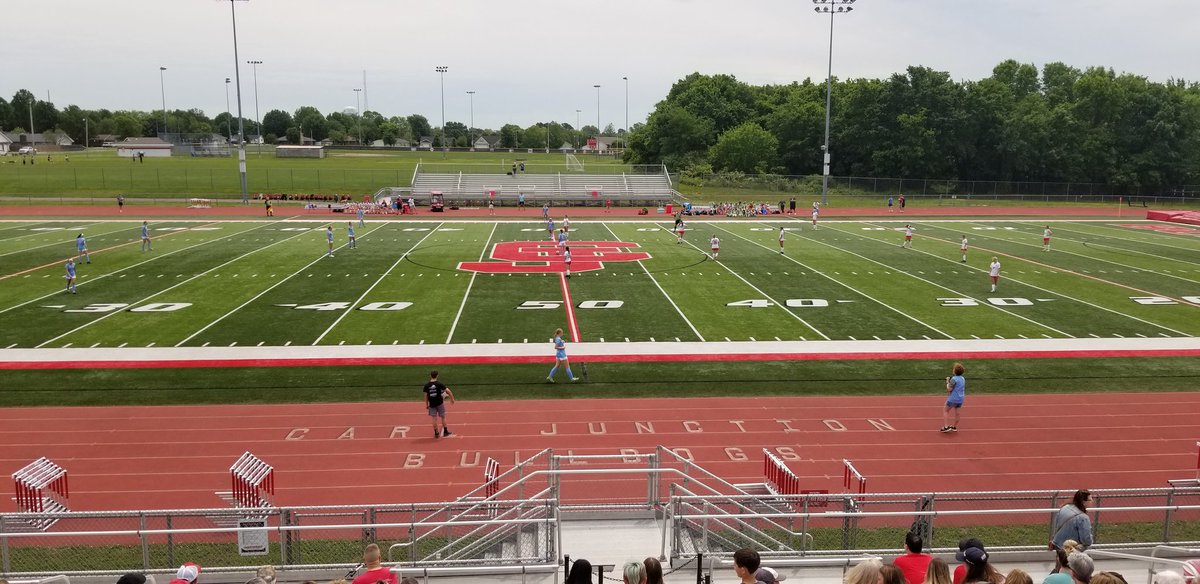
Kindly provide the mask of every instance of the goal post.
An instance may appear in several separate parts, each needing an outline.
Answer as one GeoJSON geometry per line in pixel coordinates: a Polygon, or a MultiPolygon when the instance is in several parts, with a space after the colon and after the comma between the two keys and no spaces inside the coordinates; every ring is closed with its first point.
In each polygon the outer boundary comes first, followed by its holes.
{"type": "Polygon", "coordinates": [[[566,162],[566,167],[567,171],[578,172],[584,172],[585,168],[583,164],[574,154],[567,153],[565,154],[566,162]]]}

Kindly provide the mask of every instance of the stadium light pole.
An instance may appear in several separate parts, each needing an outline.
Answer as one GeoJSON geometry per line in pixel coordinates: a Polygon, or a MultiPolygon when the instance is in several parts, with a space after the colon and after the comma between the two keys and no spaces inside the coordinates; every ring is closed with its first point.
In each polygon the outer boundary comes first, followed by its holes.
{"type": "Polygon", "coordinates": [[[231,78],[225,78],[225,89],[227,105],[226,111],[227,117],[227,138],[231,140],[232,139],[231,122],[230,106],[229,91],[229,86],[231,82],[231,78]]]}
{"type": "Polygon", "coordinates": [[[167,114],[165,100],[165,88],[164,73],[168,68],[161,66],[159,67],[160,73],[160,89],[162,97],[163,117],[163,134],[167,134],[167,114]]]}
{"type": "Polygon", "coordinates": [[[625,82],[625,127],[624,127],[626,139],[622,141],[623,143],[627,141],[629,130],[629,103],[628,99],[629,91],[629,81],[627,76],[623,76],[622,78],[625,82]]]}
{"type": "Polygon", "coordinates": [[[441,92],[441,110],[442,126],[443,158],[445,159],[447,155],[446,139],[447,139],[445,124],[444,90],[444,75],[448,70],[448,66],[436,66],[435,69],[440,75],[441,92]]]}
{"type": "Polygon", "coordinates": [[[261,119],[259,113],[259,105],[257,85],[257,65],[264,62],[260,60],[249,60],[246,64],[251,64],[253,69],[253,80],[255,100],[256,118],[256,125],[259,138],[257,146],[257,152],[260,157],[261,155],[261,147],[263,139],[263,134],[261,126],[261,119]]]}
{"type": "Polygon", "coordinates": [[[600,92],[601,84],[595,84],[594,87],[596,89],[597,103],[597,125],[596,146],[595,151],[598,152],[599,150],[599,139],[602,129],[600,122],[600,92]]]}
{"type": "Polygon", "coordinates": [[[581,134],[580,129],[580,119],[581,109],[576,109],[577,118],[577,122],[573,134],[573,149],[577,150],[578,146],[577,141],[581,134]]]}
{"type": "Polygon", "coordinates": [[[229,0],[231,5],[231,12],[233,36],[233,43],[235,66],[236,93],[238,106],[239,130],[238,151],[240,182],[243,205],[249,202],[247,189],[246,160],[244,144],[244,121],[242,115],[242,105],[240,87],[240,61],[238,55],[235,2],[240,0],[229,0]]]}
{"type": "Polygon", "coordinates": [[[820,14],[828,14],[830,18],[830,25],[827,82],[827,95],[825,113],[825,135],[823,148],[823,162],[822,204],[828,204],[828,188],[830,173],[831,154],[830,149],[831,94],[832,86],[832,61],[834,18],[835,14],[845,14],[852,11],[855,0],[812,0],[815,5],[814,11],[820,14]]]}
{"type": "Polygon", "coordinates": [[[365,138],[363,134],[362,123],[361,103],[359,100],[362,90],[361,88],[354,88],[353,90],[356,96],[356,105],[357,123],[360,142],[360,147],[365,145],[365,138]]]}
{"type": "Polygon", "coordinates": [[[476,92],[473,90],[465,92],[470,96],[470,127],[468,133],[469,147],[473,149],[474,148],[473,131],[474,122],[473,121],[473,97],[476,92]]]}

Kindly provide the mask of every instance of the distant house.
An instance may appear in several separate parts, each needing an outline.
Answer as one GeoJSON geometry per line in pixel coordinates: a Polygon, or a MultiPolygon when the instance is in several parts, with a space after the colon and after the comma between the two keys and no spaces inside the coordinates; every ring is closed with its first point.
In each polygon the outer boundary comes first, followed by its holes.
{"type": "Polygon", "coordinates": [[[568,142],[564,142],[558,149],[563,152],[574,151],[575,149],[574,145],[568,142]]]}
{"type": "Polygon", "coordinates": [[[116,144],[119,157],[134,157],[141,153],[148,157],[170,157],[172,152],[173,145],[157,137],[130,137],[116,144]]]}
{"type": "Polygon", "coordinates": [[[586,144],[579,149],[584,152],[605,152],[614,148],[614,144],[622,141],[619,137],[603,136],[588,139],[586,144]]]}
{"type": "Polygon", "coordinates": [[[75,143],[66,133],[53,132],[47,136],[39,133],[19,133],[9,132],[4,134],[6,139],[10,145],[10,149],[16,150],[22,147],[31,146],[45,146],[49,145],[59,147],[70,146],[75,143]]]}
{"type": "Polygon", "coordinates": [[[98,134],[90,136],[90,140],[93,144],[98,143],[106,147],[116,146],[115,145],[118,139],[117,135],[109,134],[98,134]]]}
{"type": "MultiPolygon", "coordinates": [[[[370,143],[370,146],[378,148],[389,147],[383,139],[377,139],[370,143]]],[[[394,145],[390,146],[391,147],[409,148],[409,142],[404,139],[397,139],[394,145]]]]}
{"type": "Polygon", "coordinates": [[[13,142],[6,134],[0,132],[0,155],[4,155],[8,153],[13,142]]]}
{"type": "Polygon", "coordinates": [[[433,138],[430,136],[421,136],[417,147],[420,149],[433,149],[433,138]]]}
{"type": "Polygon", "coordinates": [[[472,147],[476,150],[493,150],[500,147],[501,137],[497,135],[489,135],[487,136],[480,136],[472,143],[472,147]]]}

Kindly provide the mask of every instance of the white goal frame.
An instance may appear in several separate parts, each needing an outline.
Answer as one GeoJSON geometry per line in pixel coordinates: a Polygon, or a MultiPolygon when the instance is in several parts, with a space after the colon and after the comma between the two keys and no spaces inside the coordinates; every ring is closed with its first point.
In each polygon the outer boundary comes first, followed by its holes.
{"type": "Polygon", "coordinates": [[[585,165],[572,153],[565,153],[565,160],[566,170],[570,172],[585,172],[585,165]]]}

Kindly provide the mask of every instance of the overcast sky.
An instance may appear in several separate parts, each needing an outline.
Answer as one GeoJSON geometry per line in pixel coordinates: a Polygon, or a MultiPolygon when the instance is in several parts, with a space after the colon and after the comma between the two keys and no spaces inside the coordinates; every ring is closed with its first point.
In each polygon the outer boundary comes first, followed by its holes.
{"type": "MultiPolygon", "coordinates": [[[[250,119],[255,115],[254,79],[246,60],[258,60],[258,100],[261,113],[312,104],[326,113],[352,105],[366,69],[368,107],[387,115],[421,113],[440,126],[439,78],[433,67],[444,64],[446,119],[469,123],[469,90],[474,90],[474,126],[496,128],[507,122],[565,121],[574,125],[578,108],[583,125],[597,121],[596,84],[601,84],[599,112],[602,124],[625,125],[625,81],[628,75],[629,123],[642,122],[675,81],[691,72],[728,73],[753,84],[825,79],[829,20],[813,12],[811,0],[614,0],[587,2],[552,0],[253,0],[236,2],[243,110],[250,119]]],[[[1200,0],[858,0],[851,15],[837,17],[833,64],[836,77],[884,77],[913,63],[947,71],[957,80],[986,77],[994,65],[1007,57],[1039,65],[1057,60],[1079,67],[1101,65],[1162,81],[1171,78],[1200,80],[1200,0]]],[[[229,0],[16,0],[4,2],[6,38],[0,45],[0,95],[7,99],[24,87],[60,106],[147,110],[161,108],[159,67],[163,65],[168,108],[201,108],[212,117],[225,110],[225,77],[235,77],[229,0]]]]}

